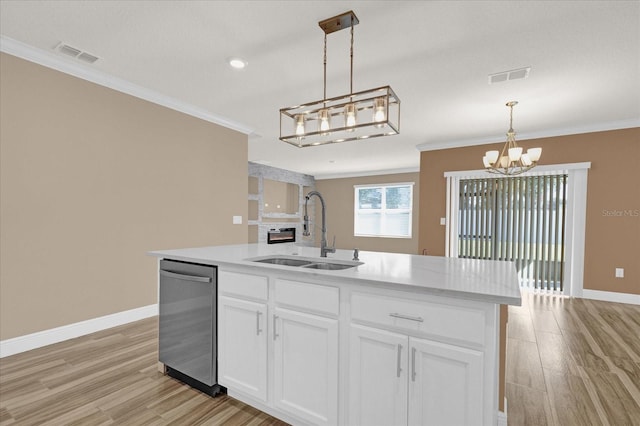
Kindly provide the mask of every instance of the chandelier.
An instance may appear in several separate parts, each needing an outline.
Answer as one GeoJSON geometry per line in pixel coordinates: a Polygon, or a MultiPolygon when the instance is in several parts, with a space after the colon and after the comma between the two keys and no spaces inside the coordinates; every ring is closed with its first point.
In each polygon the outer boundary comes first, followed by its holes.
{"type": "Polygon", "coordinates": [[[507,140],[501,152],[494,150],[486,152],[483,161],[485,169],[491,173],[507,175],[517,175],[525,172],[536,166],[542,152],[542,148],[529,148],[526,153],[523,153],[523,148],[518,146],[515,137],[516,133],[513,129],[513,107],[519,103],[516,101],[506,102],[506,106],[510,108],[510,122],[509,129],[507,133],[507,140]]]}
{"type": "Polygon", "coordinates": [[[298,147],[306,147],[399,134],[400,114],[400,101],[389,85],[364,91],[353,92],[353,28],[360,22],[352,11],[318,22],[324,33],[324,95],[322,100],[287,108],[280,109],[280,140],[298,147]],[[327,65],[327,35],[349,27],[351,33],[350,56],[350,90],[348,94],[327,99],[326,87],[327,65]]]}

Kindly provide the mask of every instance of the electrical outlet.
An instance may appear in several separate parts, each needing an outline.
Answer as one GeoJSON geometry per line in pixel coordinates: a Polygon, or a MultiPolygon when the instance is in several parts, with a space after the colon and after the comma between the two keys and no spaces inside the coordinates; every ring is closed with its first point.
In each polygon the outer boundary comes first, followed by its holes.
{"type": "Polygon", "coordinates": [[[446,218],[442,217],[440,219],[440,225],[446,225],[446,218]]]}
{"type": "Polygon", "coordinates": [[[242,224],[242,216],[233,216],[232,223],[235,224],[242,224]]]}
{"type": "Polygon", "coordinates": [[[624,268],[615,268],[615,277],[618,278],[624,278],[624,268]]]}

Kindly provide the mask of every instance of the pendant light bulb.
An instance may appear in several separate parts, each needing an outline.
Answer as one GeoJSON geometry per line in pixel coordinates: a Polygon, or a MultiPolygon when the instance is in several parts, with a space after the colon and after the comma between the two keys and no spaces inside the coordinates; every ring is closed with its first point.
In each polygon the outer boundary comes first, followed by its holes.
{"type": "Polygon", "coordinates": [[[319,119],[319,129],[322,133],[322,135],[326,135],[329,133],[330,127],[330,120],[331,116],[328,109],[323,109],[318,112],[319,119]]]}
{"type": "Polygon", "coordinates": [[[386,121],[386,110],[385,99],[383,98],[376,98],[374,101],[374,113],[373,120],[378,123],[386,121]]]}
{"type": "Polygon", "coordinates": [[[305,121],[304,116],[303,114],[299,114],[295,116],[295,132],[296,136],[301,137],[305,134],[305,121]]]}
{"type": "MultiPolygon", "coordinates": [[[[354,103],[350,103],[345,106],[345,112],[344,110],[345,118],[345,127],[354,127],[356,124],[356,112],[357,114],[356,106],[354,103]]],[[[355,129],[348,129],[348,131],[352,131],[355,129]]]]}

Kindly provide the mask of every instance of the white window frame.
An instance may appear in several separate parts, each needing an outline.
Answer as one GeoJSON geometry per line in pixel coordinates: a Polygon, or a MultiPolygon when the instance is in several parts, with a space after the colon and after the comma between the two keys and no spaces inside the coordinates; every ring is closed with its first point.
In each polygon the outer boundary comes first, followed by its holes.
{"type": "MultiPolygon", "coordinates": [[[[528,176],[562,174],[567,174],[567,202],[566,209],[564,285],[563,294],[572,297],[582,297],[584,281],[584,256],[586,217],[587,185],[588,171],[592,165],[589,161],[581,163],[576,163],[536,166],[532,171],[524,173],[518,176],[528,176]]],[[[444,176],[447,180],[446,199],[446,225],[445,256],[450,257],[458,257],[458,217],[459,181],[463,179],[492,176],[493,177],[505,177],[503,176],[491,175],[485,170],[444,172],[444,176]]]]}
{"type": "Polygon", "coordinates": [[[415,182],[403,182],[401,183],[370,184],[354,185],[354,237],[392,238],[411,239],[412,237],[413,208],[414,188],[415,182]],[[359,209],[359,198],[358,194],[359,190],[364,188],[369,189],[383,189],[382,194],[382,205],[380,209],[366,209],[367,213],[376,212],[380,212],[382,221],[386,220],[385,212],[388,210],[392,210],[394,212],[409,212],[408,231],[408,235],[404,236],[396,235],[372,234],[360,234],[356,233],[359,209]],[[410,205],[408,209],[386,209],[386,191],[383,190],[392,187],[410,187],[410,205]]]}

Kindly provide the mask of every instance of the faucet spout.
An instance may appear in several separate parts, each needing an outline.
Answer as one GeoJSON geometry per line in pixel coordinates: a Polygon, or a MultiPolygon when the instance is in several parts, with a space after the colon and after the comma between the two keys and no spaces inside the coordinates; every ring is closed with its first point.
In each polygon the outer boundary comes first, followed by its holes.
{"type": "Polygon", "coordinates": [[[316,196],[320,199],[322,212],[321,245],[321,257],[327,257],[327,253],[333,253],[336,251],[335,246],[335,236],[334,239],[334,246],[330,248],[327,244],[326,217],[326,206],[323,198],[321,194],[317,191],[310,191],[305,197],[304,213],[303,236],[310,236],[309,227],[308,207],[307,207],[309,199],[313,196],[316,196]]]}

